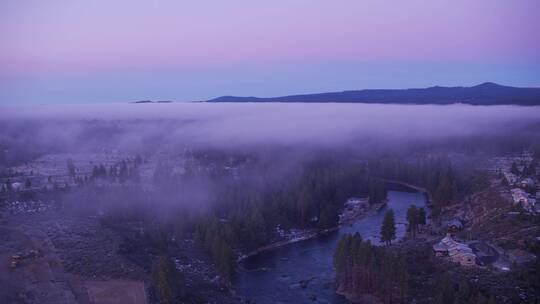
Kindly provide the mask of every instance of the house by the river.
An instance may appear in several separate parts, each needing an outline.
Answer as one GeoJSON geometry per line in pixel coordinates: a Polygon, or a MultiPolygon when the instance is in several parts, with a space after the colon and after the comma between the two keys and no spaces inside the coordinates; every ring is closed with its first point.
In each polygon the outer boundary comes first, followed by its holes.
{"type": "Polygon", "coordinates": [[[451,234],[447,234],[440,242],[433,245],[433,250],[436,256],[443,257],[447,257],[454,262],[458,263],[464,266],[471,266],[476,264],[476,256],[471,248],[466,244],[455,241],[452,237],[451,234]]]}

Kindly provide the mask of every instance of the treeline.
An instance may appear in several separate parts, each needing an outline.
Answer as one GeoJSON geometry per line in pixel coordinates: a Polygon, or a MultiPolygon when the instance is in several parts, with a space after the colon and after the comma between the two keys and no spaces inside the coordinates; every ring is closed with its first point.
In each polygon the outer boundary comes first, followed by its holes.
{"type": "Polygon", "coordinates": [[[497,304],[496,298],[492,295],[487,295],[476,286],[470,283],[466,280],[455,281],[448,274],[442,274],[437,277],[437,282],[434,291],[434,304],[453,304],[457,303],[468,304],[497,304]]]}
{"type": "Polygon", "coordinates": [[[312,161],[301,164],[297,169],[293,170],[284,178],[267,178],[263,176],[245,176],[239,179],[225,182],[216,197],[216,207],[212,210],[211,215],[203,218],[197,226],[196,232],[197,238],[209,251],[222,276],[227,278],[231,276],[230,256],[233,249],[248,251],[269,243],[277,237],[276,227],[279,225],[282,229],[298,228],[321,229],[336,227],[339,221],[339,213],[347,199],[351,197],[373,195],[371,202],[376,203],[386,199],[386,191],[383,182],[369,179],[365,164],[330,159],[312,161]]]}
{"type": "Polygon", "coordinates": [[[336,272],[336,287],[338,293],[345,296],[354,302],[366,302],[374,297],[379,301],[369,301],[380,303],[405,303],[466,304],[493,304],[497,303],[495,296],[491,295],[485,287],[481,287],[478,281],[471,280],[458,272],[450,271],[440,266],[429,251],[429,247],[411,248],[402,248],[372,245],[369,240],[365,242],[359,233],[343,235],[335,249],[333,261],[336,272]]]}
{"type": "Polygon", "coordinates": [[[184,277],[181,272],[177,270],[175,264],[171,258],[167,256],[159,256],[153,264],[151,274],[151,297],[156,299],[160,303],[164,304],[181,303],[186,298],[187,294],[184,277]]]}
{"type": "Polygon", "coordinates": [[[342,237],[339,242],[336,249],[333,260],[336,271],[336,280],[338,293],[345,295],[350,299],[360,300],[363,296],[368,295],[376,296],[385,303],[404,303],[407,295],[408,281],[408,276],[405,256],[382,247],[372,245],[369,240],[363,241],[359,233],[354,234],[356,235],[347,234],[342,237]]]}
{"type": "Polygon", "coordinates": [[[199,223],[196,228],[195,239],[203,245],[216,265],[217,270],[220,275],[226,282],[230,282],[234,274],[235,264],[235,260],[230,241],[235,238],[230,226],[219,222],[215,217],[209,217],[199,223]]]}
{"type": "MultiPolygon", "coordinates": [[[[132,160],[123,160],[117,164],[109,166],[108,170],[103,164],[93,166],[90,177],[91,180],[102,179],[107,179],[111,181],[117,181],[121,183],[130,180],[135,182],[139,182],[140,180],[139,166],[142,164],[142,158],[138,155],[132,160]]],[[[67,164],[70,175],[75,177],[76,173],[76,169],[72,162],[68,161],[68,164],[67,164]]]]}
{"type": "Polygon", "coordinates": [[[143,160],[140,155],[137,155],[133,158],[127,158],[113,165],[111,165],[107,168],[103,163],[93,165],[91,172],[88,174],[82,174],[76,166],[72,159],[68,159],[66,162],[67,172],[76,185],[82,186],[90,182],[93,182],[97,180],[106,180],[112,182],[118,182],[123,183],[127,181],[140,182],[141,178],[140,176],[139,167],[143,162],[143,160]]]}
{"type": "Polygon", "coordinates": [[[413,237],[417,235],[416,234],[422,226],[426,225],[426,222],[427,214],[424,208],[423,207],[419,208],[414,205],[414,204],[408,208],[407,211],[406,217],[407,221],[407,232],[411,233],[413,237]]]}
{"type": "Polygon", "coordinates": [[[323,229],[334,227],[338,224],[338,213],[347,199],[353,196],[366,196],[377,188],[378,196],[374,202],[379,202],[386,198],[386,191],[382,182],[369,182],[365,165],[332,160],[319,160],[302,164],[297,170],[293,170],[284,178],[278,178],[268,179],[263,177],[247,176],[239,180],[227,183],[217,195],[216,200],[218,200],[215,217],[226,221],[228,225],[233,227],[234,235],[238,236],[240,243],[258,245],[263,244],[275,233],[275,227],[279,225],[284,228],[318,228],[323,229]]]}
{"type": "Polygon", "coordinates": [[[385,179],[401,181],[422,187],[429,191],[432,195],[432,200],[433,207],[432,216],[436,217],[442,209],[453,202],[464,188],[464,186],[452,164],[447,157],[440,156],[424,157],[417,160],[407,160],[396,158],[388,158],[373,160],[368,163],[369,169],[373,176],[377,176],[385,179]]]}

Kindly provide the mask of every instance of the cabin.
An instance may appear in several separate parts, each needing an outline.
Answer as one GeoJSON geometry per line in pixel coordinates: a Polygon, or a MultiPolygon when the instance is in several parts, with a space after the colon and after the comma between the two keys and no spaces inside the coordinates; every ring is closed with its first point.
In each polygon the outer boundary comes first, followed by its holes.
{"type": "Polygon", "coordinates": [[[441,257],[449,257],[453,262],[458,263],[463,266],[471,266],[476,264],[476,256],[471,248],[466,244],[455,241],[451,236],[451,234],[446,234],[448,235],[438,243],[433,245],[433,250],[436,256],[441,257]]]}
{"type": "Polygon", "coordinates": [[[456,263],[458,263],[463,266],[473,266],[477,264],[476,261],[476,255],[473,253],[463,252],[459,252],[453,256],[451,256],[452,261],[456,263]]]}
{"type": "Polygon", "coordinates": [[[452,261],[460,264],[464,266],[471,266],[476,264],[476,256],[473,251],[468,245],[461,243],[456,242],[448,248],[448,255],[452,261]]]}
{"type": "Polygon", "coordinates": [[[520,206],[527,211],[532,212],[536,211],[538,209],[536,205],[536,199],[529,196],[527,192],[526,193],[523,189],[517,188],[515,188],[511,190],[514,205],[518,205],[520,206]]]}
{"type": "Polygon", "coordinates": [[[440,257],[448,256],[448,248],[445,246],[439,243],[433,245],[433,250],[435,254],[435,256],[440,257]]]}
{"type": "Polygon", "coordinates": [[[433,245],[433,249],[436,256],[448,256],[448,249],[451,245],[455,243],[450,234],[448,233],[445,238],[444,238],[438,243],[433,245]]]}
{"type": "Polygon", "coordinates": [[[535,187],[535,183],[533,179],[531,178],[524,178],[520,183],[520,187],[523,189],[533,189],[535,187]]]}
{"type": "Polygon", "coordinates": [[[12,183],[11,184],[11,190],[14,191],[19,191],[23,189],[24,187],[23,183],[19,182],[14,182],[12,183]]]}
{"type": "Polygon", "coordinates": [[[528,196],[526,192],[522,189],[518,188],[515,188],[511,190],[511,191],[514,204],[527,204],[528,200],[528,196]]]}
{"type": "Polygon", "coordinates": [[[458,219],[452,219],[446,223],[446,225],[448,232],[453,233],[455,233],[463,229],[463,223],[458,219]]]}

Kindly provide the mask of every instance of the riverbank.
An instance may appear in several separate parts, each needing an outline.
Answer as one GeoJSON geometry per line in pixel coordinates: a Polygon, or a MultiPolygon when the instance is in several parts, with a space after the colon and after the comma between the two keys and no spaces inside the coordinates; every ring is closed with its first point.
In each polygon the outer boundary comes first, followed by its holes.
{"type": "MultiPolygon", "coordinates": [[[[377,244],[380,233],[380,228],[384,218],[385,210],[390,209],[394,211],[396,222],[405,222],[407,210],[412,204],[420,207],[424,206],[425,198],[421,193],[410,191],[397,191],[393,190],[388,192],[388,201],[384,204],[380,204],[363,213],[361,217],[351,225],[341,225],[338,230],[312,239],[280,247],[245,260],[240,263],[241,268],[235,282],[235,288],[242,297],[255,303],[268,304],[280,302],[305,304],[314,303],[313,297],[318,299],[314,302],[343,304],[347,302],[344,296],[337,295],[335,287],[335,270],[333,264],[333,258],[337,244],[343,235],[359,232],[364,240],[370,240],[373,244],[377,244]],[[309,281],[308,285],[303,283],[309,281]]],[[[405,233],[405,225],[397,225],[396,230],[396,238],[401,238],[405,233]]],[[[431,250],[426,250],[427,254],[431,254],[431,250]]]]}
{"type": "MultiPolygon", "coordinates": [[[[346,210],[343,210],[340,216],[340,222],[338,226],[329,229],[304,231],[302,235],[289,240],[282,240],[258,248],[246,254],[240,255],[237,260],[238,263],[248,258],[269,250],[277,248],[298,242],[309,240],[325,234],[331,232],[335,231],[345,226],[349,226],[353,224],[357,221],[365,217],[372,215],[386,205],[386,201],[382,203],[370,205],[368,210],[345,217],[346,210]],[[347,220],[342,221],[343,217],[347,220]]],[[[400,181],[381,178],[380,180],[390,184],[399,185],[421,193],[425,196],[426,201],[425,205],[428,207],[432,207],[432,197],[430,192],[425,188],[415,185],[400,181]]]]}
{"type": "MultiPolygon", "coordinates": [[[[238,263],[246,259],[267,251],[284,246],[291,244],[316,238],[322,235],[339,230],[342,226],[350,226],[355,222],[365,217],[371,216],[385,206],[387,202],[386,201],[381,203],[371,205],[368,210],[363,212],[354,214],[353,216],[348,218],[347,221],[342,222],[337,226],[331,228],[320,230],[306,230],[301,236],[288,240],[284,240],[272,243],[258,248],[246,254],[240,255],[237,260],[238,263]]],[[[343,212],[340,217],[341,219],[343,212]]]]}

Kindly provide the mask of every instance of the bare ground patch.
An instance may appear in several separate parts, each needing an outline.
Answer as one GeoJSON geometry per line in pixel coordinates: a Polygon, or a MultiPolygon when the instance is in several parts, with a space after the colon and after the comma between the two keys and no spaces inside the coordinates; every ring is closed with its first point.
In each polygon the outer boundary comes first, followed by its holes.
{"type": "Polygon", "coordinates": [[[93,304],[146,304],[146,299],[145,290],[143,282],[131,280],[109,280],[107,281],[86,281],[84,284],[87,290],[90,302],[93,304]]]}

